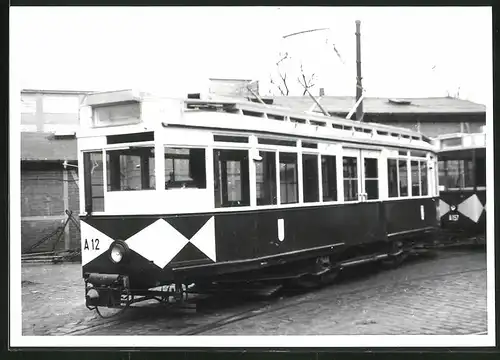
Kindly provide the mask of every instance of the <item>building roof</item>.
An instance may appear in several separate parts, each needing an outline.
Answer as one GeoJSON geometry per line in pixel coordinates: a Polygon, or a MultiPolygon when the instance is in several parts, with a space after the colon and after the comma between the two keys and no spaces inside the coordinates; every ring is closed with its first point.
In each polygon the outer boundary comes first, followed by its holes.
{"type": "Polygon", "coordinates": [[[31,132],[21,132],[21,160],[28,161],[65,161],[63,160],[73,161],[77,161],[77,140],[73,137],[56,138],[53,133],[31,132]]]}
{"type": "MultiPolygon", "coordinates": [[[[478,114],[487,112],[484,105],[465,100],[448,97],[428,98],[395,99],[383,98],[372,98],[368,97],[363,99],[363,111],[366,113],[379,114],[428,113],[426,114],[447,113],[474,113],[478,114]]],[[[320,101],[321,106],[327,111],[331,113],[349,113],[355,104],[355,97],[349,96],[324,96],[320,101]]],[[[315,102],[308,96],[278,96],[272,98],[276,105],[291,107],[301,111],[307,111],[315,102]]],[[[315,111],[320,111],[317,106],[315,111]]]]}

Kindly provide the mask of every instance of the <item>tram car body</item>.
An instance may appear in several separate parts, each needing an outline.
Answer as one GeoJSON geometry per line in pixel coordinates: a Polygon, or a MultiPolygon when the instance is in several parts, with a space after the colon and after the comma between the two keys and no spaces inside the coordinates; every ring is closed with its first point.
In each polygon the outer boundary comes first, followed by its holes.
{"type": "Polygon", "coordinates": [[[318,275],[343,265],[361,263],[367,259],[398,260],[400,255],[416,244],[432,241],[439,226],[438,206],[437,157],[430,139],[410,130],[377,124],[365,123],[235,99],[165,99],[130,91],[90,94],[80,112],[81,129],[77,135],[80,167],[82,267],[88,306],[120,306],[120,294],[146,294],[146,290],[170,284],[185,288],[189,285],[230,282],[268,281],[318,275]]]}
{"type": "Polygon", "coordinates": [[[440,210],[440,224],[444,235],[452,239],[459,237],[476,237],[485,241],[486,227],[486,132],[480,133],[459,133],[442,135],[435,139],[437,147],[438,155],[440,210]]]}

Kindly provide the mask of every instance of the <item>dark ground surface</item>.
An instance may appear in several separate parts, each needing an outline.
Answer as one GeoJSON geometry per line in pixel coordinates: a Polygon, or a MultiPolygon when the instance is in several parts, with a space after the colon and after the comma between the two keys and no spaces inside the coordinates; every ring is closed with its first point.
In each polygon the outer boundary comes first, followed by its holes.
{"type": "MultiPolygon", "coordinates": [[[[84,289],[80,264],[44,265],[23,265],[22,280],[23,335],[163,335],[186,334],[221,335],[274,335],[425,334],[468,334],[485,332],[487,328],[486,305],[486,256],[484,250],[470,249],[441,250],[436,256],[410,260],[398,269],[377,271],[377,267],[369,266],[352,270],[332,285],[299,294],[283,294],[267,300],[235,301],[216,301],[216,306],[207,306],[198,312],[182,312],[169,310],[154,302],[144,305],[137,309],[129,309],[121,318],[101,319],[84,306],[84,289]]],[[[110,314],[112,310],[104,309],[103,313],[110,314]]]]}

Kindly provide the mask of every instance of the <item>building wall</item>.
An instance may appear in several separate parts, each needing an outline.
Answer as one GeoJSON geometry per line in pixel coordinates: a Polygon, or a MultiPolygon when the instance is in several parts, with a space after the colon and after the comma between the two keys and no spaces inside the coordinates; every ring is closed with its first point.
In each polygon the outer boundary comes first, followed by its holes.
{"type": "Polygon", "coordinates": [[[79,124],[79,106],[84,98],[85,94],[65,93],[54,94],[50,93],[43,93],[23,92],[21,95],[21,131],[73,131],[77,129],[79,124]]]}
{"type": "MultiPolygon", "coordinates": [[[[45,166],[29,164],[25,164],[21,171],[21,244],[23,251],[46,236],[54,232],[58,227],[63,226],[66,218],[65,209],[73,211],[73,215],[78,222],[78,211],[79,207],[78,186],[70,171],[65,170],[69,180],[65,181],[64,170],[56,165],[45,166]],[[67,187],[67,198],[65,199],[65,187],[67,187]]],[[[80,237],[77,229],[72,223],[66,232],[62,234],[56,249],[69,249],[78,248],[80,237]]],[[[52,251],[58,236],[54,236],[32,251],[52,251]]]]}

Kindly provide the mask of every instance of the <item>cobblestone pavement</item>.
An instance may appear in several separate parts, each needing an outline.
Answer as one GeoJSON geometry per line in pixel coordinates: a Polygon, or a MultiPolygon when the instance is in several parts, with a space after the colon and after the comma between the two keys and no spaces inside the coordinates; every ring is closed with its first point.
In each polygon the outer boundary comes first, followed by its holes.
{"type": "Polygon", "coordinates": [[[471,250],[443,251],[435,258],[408,262],[400,268],[388,271],[373,271],[373,267],[366,267],[356,275],[348,275],[337,283],[322,289],[276,300],[263,309],[259,309],[258,302],[247,302],[240,305],[221,307],[212,311],[191,314],[170,312],[154,303],[142,309],[131,309],[123,322],[119,321],[108,327],[98,327],[108,321],[98,318],[83,305],[83,285],[79,264],[32,266],[23,266],[23,281],[30,281],[36,284],[23,285],[23,335],[62,335],[91,326],[97,326],[83,333],[90,335],[169,335],[187,333],[200,328],[204,335],[263,335],[358,334],[456,334],[481,332],[486,330],[486,262],[484,252],[471,250]],[[252,317],[221,326],[210,325],[245,312],[249,313],[252,317]],[[251,309],[257,309],[253,315],[251,309]]]}
{"type": "Polygon", "coordinates": [[[86,323],[92,320],[97,320],[95,314],[87,310],[84,304],[84,284],[81,274],[81,265],[72,263],[55,265],[49,264],[22,264],[22,316],[23,322],[22,327],[23,335],[44,335],[57,328],[69,323],[80,324],[86,323]]]}

